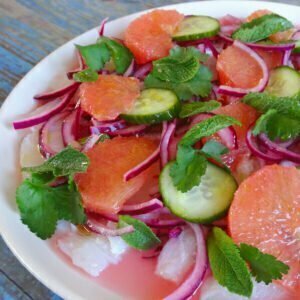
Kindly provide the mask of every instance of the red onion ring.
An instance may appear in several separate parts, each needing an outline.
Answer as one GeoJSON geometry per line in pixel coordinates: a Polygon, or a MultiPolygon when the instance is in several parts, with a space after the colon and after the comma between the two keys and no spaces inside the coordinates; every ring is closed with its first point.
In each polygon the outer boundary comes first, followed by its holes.
{"type": "Polygon", "coordinates": [[[89,218],[84,226],[85,226],[89,231],[106,236],[121,236],[121,235],[130,233],[134,231],[134,227],[131,225],[126,226],[126,227],[115,229],[108,228],[105,226],[99,223],[94,220],[90,219],[89,218]]]}
{"type": "Polygon", "coordinates": [[[63,122],[62,127],[62,134],[64,146],[71,145],[77,147],[80,145],[76,142],[78,129],[79,124],[80,110],[78,107],[77,109],[73,110],[65,119],[63,122]]]}
{"type": "Polygon", "coordinates": [[[149,126],[145,125],[141,124],[142,125],[129,126],[125,128],[113,131],[108,133],[111,136],[121,136],[126,137],[140,134],[144,132],[148,127],[149,126]]]}
{"type": "Polygon", "coordinates": [[[251,152],[256,156],[263,159],[267,161],[273,162],[277,162],[281,161],[283,157],[280,155],[275,154],[271,152],[272,153],[266,153],[261,151],[258,146],[256,139],[253,135],[252,132],[252,127],[251,125],[247,132],[246,137],[246,143],[251,152]]]}
{"type": "Polygon", "coordinates": [[[124,214],[135,215],[145,214],[153,211],[154,210],[161,208],[164,206],[162,202],[159,199],[155,198],[148,201],[142,203],[134,204],[125,204],[120,212],[120,214],[124,214]]]}
{"type": "Polygon", "coordinates": [[[58,99],[50,103],[48,103],[38,108],[35,112],[39,112],[35,115],[22,120],[14,121],[13,124],[14,129],[23,129],[31,127],[45,122],[58,113],[64,109],[68,104],[72,98],[76,90],[72,90],[67,93],[62,99],[58,99]]]}
{"type": "Polygon", "coordinates": [[[103,122],[93,121],[94,124],[98,124],[95,126],[91,127],[91,132],[93,133],[97,132],[98,134],[102,133],[106,133],[108,134],[118,130],[126,127],[126,122],[123,120],[117,120],[115,121],[107,122],[103,122]]]}
{"type": "Polygon", "coordinates": [[[104,19],[100,24],[100,26],[98,30],[98,34],[100,37],[104,35],[105,26],[109,18],[108,17],[104,19]]]}
{"type": "Polygon", "coordinates": [[[283,52],[285,53],[284,54],[282,60],[282,65],[289,65],[290,55],[291,57],[292,50],[287,50],[283,52]]]}
{"type": "Polygon", "coordinates": [[[262,133],[259,136],[259,138],[266,147],[272,152],[276,155],[283,157],[282,158],[282,159],[286,159],[296,163],[300,163],[300,154],[293,152],[285,148],[284,148],[277,144],[273,142],[268,138],[266,134],[262,133]]]}
{"type": "Polygon", "coordinates": [[[71,71],[67,72],[67,76],[69,80],[73,80],[73,75],[78,72],[82,71],[85,67],[85,63],[83,59],[83,58],[78,50],[76,50],[76,55],[79,66],[75,69],[71,71]]]}
{"type": "Polygon", "coordinates": [[[82,149],[82,152],[85,152],[92,148],[97,142],[99,139],[99,135],[95,134],[92,134],[87,140],[82,149]]]}
{"type": "Polygon", "coordinates": [[[34,98],[36,100],[54,100],[67,94],[68,93],[74,92],[79,87],[80,83],[78,82],[73,82],[71,84],[57,90],[50,92],[43,93],[35,95],[34,98]]]}
{"type": "Polygon", "coordinates": [[[132,76],[134,70],[135,62],[134,64],[134,60],[133,58],[129,66],[125,72],[124,72],[123,76],[126,77],[132,76]]]}
{"type": "Polygon", "coordinates": [[[263,74],[263,76],[255,87],[247,89],[237,88],[232,87],[223,85],[219,86],[218,92],[224,94],[226,94],[232,96],[243,96],[251,92],[260,92],[264,89],[268,82],[269,76],[268,68],[264,60],[253,50],[247,46],[236,40],[235,40],[233,44],[236,48],[237,47],[245,52],[251,56],[260,66],[262,70],[263,74]]]}
{"type": "Polygon", "coordinates": [[[152,63],[150,62],[143,65],[139,66],[138,66],[137,70],[134,72],[133,76],[139,79],[143,79],[142,80],[151,72],[152,68],[152,63]]]}
{"type": "Polygon", "coordinates": [[[160,148],[161,166],[162,167],[163,167],[168,163],[169,159],[169,147],[171,139],[175,132],[176,128],[176,120],[175,120],[169,124],[165,123],[166,124],[166,129],[164,134],[161,140],[160,148]]]}
{"type": "Polygon", "coordinates": [[[194,235],[195,235],[197,247],[196,260],[193,270],[184,282],[171,294],[164,298],[164,300],[185,300],[191,297],[200,286],[202,284],[206,271],[208,267],[208,260],[207,256],[204,236],[202,228],[198,225],[190,223],[187,223],[193,231],[194,235]]]}
{"type": "Polygon", "coordinates": [[[205,47],[210,49],[212,53],[215,58],[218,58],[219,53],[213,44],[209,39],[204,39],[203,44],[204,42],[205,47]]]}
{"type": "Polygon", "coordinates": [[[181,234],[182,230],[182,228],[180,227],[174,227],[176,228],[172,228],[169,232],[168,236],[170,237],[168,238],[176,238],[181,234]]]}
{"type": "Polygon", "coordinates": [[[64,119],[68,114],[69,113],[65,111],[58,114],[49,119],[42,127],[40,130],[39,141],[39,146],[41,154],[46,158],[48,158],[56,154],[61,151],[64,147],[64,144],[62,134],[62,126],[64,119]],[[51,137],[52,134],[52,139],[51,137]]]}

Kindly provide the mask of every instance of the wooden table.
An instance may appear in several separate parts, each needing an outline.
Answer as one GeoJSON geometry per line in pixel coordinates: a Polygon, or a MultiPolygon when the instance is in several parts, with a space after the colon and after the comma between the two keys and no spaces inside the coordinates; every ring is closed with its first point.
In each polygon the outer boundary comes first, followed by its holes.
{"type": "MultiPolygon", "coordinates": [[[[40,60],[62,44],[81,33],[98,25],[103,18],[108,16],[112,19],[131,13],[150,8],[163,5],[183,2],[183,0],[151,0],[143,1],[83,0],[0,0],[1,31],[0,40],[0,105],[19,80],[40,60]]],[[[16,259],[0,237],[0,299],[10,300],[14,299],[35,300],[60,299],[34,278],[16,259]]],[[[299,5],[299,0],[287,0],[279,1],[271,0],[275,2],[281,2],[299,5]]]]}

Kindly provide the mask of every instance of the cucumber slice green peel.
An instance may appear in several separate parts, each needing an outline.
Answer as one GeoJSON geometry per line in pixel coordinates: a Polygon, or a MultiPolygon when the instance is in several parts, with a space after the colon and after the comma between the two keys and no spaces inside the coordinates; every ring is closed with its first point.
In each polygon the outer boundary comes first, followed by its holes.
{"type": "Polygon", "coordinates": [[[270,76],[269,82],[265,90],[266,92],[275,96],[282,97],[288,97],[293,96],[299,93],[300,91],[300,73],[298,72],[294,69],[290,67],[286,66],[282,66],[276,68],[271,71],[270,76]]]}
{"type": "Polygon", "coordinates": [[[179,25],[176,32],[172,37],[174,41],[188,41],[211,37],[217,35],[220,30],[220,25],[218,20],[214,18],[206,16],[189,16],[184,19],[179,25]]]}
{"type": "Polygon", "coordinates": [[[175,93],[171,91],[166,89],[162,89],[150,88],[142,91],[140,97],[136,101],[131,111],[126,114],[121,115],[121,117],[130,123],[137,124],[152,124],[159,123],[163,121],[171,120],[178,116],[181,107],[180,102],[178,98],[175,93]]]}
{"type": "Polygon", "coordinates": [[[169,208],[171,212],[181,218],[190,222],[206,224],[206,223],[210,223],[224,216],[229,208],[235,192],[238,186],[234,178],[226,171],[210,163],[209,162],[205,173],[202,177],[199,185],[184,193],[177,190],[170,175],[170,168],[174,161],[172,161],[165,166],[160,175],[159,181],[160,189],[163,199],[164,204],[169,208]]]}

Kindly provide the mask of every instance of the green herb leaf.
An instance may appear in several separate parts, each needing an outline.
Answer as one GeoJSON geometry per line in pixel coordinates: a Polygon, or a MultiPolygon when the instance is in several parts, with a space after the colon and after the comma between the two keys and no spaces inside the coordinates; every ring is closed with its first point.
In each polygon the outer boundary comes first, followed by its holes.
{"type": "Polygon", "coordinates": [[[274,279],[282,279],[283,274],[288,274],[289,266],[278,260],[273,256],[269,254],[262,253],[258,248],[242,243],[240,245],[240,253],[242,258],[250,264],[252,276],[253,275],[258,283],[262,281],[267,284],[271,283],[274,279]]]}
{"type": "Polygon", "coordinates": [[[93,44],[85,46],[76,45],[77,48],[82,56],[84,60],[86,65],[92,70],[94,71],[98,71],[103,68],[105,63],[110,60],[110,53],[108,49],[105,44],[101,44],[95,43],[97,44],[93,44]]]}
{"type": "Polygon", "coordinates": [[[298,120],[300,119],[300,93],[294,96],[290,97],[280,97],[266,93],[250,93],[242,98],[242,102],[243,102],[253,107],[259,111],[259,112],[264,113],[271,109],[275,109],[279,113],[288,117],[298,120]]]}
{"type": "Polygon", "coordinates": [[[194,95],[203,97],[207,97],[210,94],[212,86],[211,83],[212,75],[210,71],[206,66],[200,65],[199,69],[195,76],[190,80],[185,82],[179,83],[169,82],[161,80],[155,77],[152,72],[147,76],[144,82],[146,88],[160,88],[172,90],[181,100],[186,100],[190,99],[194,95]]]}
{"type": "Polygon", "coordinates": [[[97,81],[98,77],[98,73],[95,71],[90,69],[87,69],[80,71],[76,73],[73,75],[73,79],[78,82],[92,82],[97,81]]]}
{"type": "Polygon", "coordinates": [[[197,124],[190,129],[183,137],[180,143],[182,145],[191,146],[193,145],[203,137],[207,137],[226,127],[233,125],[241,125],[239,121],[231,117],[223,115],[216,115],[197,124]]]}
{"type": "Polygon", "coordinates": [[[114,40],[106,37],[100,37],[97,42],[100,45],[104,45],[108,48],[114,63],[116,70],[117,74],[123,74],[127,69],[131,63],[133,58],[133,56],[129,49],[125,47],[125,46],[114,40]]]}
{"type": "Polygon", "coordinates": [[[239,40],[243,42],[256,42],[268,38],[270,35],[287,30],[293,27],[293,24],[287,19],[276,14],[269,14],[255,19],[250,22],[244,23],[232,34],[232,37],[239,40]]]}
{"type": "Polygon", "coordinates": [[[209,112],[214,110],[221,106],[221,105],[219,102],[214,100],[209,100],[211,101],[203,102],[198,102],[186,103],[182,105],[179,115],[180,118],[184,118],[195,115],[200,113],[209,112]]]}
{"type": "Polygon", "coordinates": [[[131,217],[127,215],[124,215],[119,217],[119,221],[118,226],[120,228],[125,227],[129,225],[131,225],[135,228],[134,232],[122,235],[122,239],[130,246],[137,249],[143,250],[147,250],[153,248],[161,243],[159,239],[147,225],[141,221],[131,217]]]}
{"type": "Polygon", "coordinates": [[[265,133],[272,140],[279,139],[283,141],[293,138],[295,138],[300,135],[300,120],[292,119],[283,115],[279,114],[275,109],[270,109],[267,113],[263,114],[257,121],[253,129],[253,135],[257,135],[260,133],[265,133]]]}
{"type": "Polygon", "coordinates": [[[202,177],[205,173],[207,166],[207,159],[196,150],[189,146],[179,146],[175,163],[171,165],[170,170],[170,175],[172,179],[174,184],[178,190],[182,192],[186,192],[195,186],[199,185],[202,177]]]}
{"type": "Polygon", "coordinates": [[[53,173],[54,177],[67,176],[71,176],[75,173],[79,173],[86,172],[87,168],[89,164],[89,160],[87,156],[83,153],[71,147],[67,147],[59,153],[49,159],[40,166],[32,167],[28,167],[21,169],[24,171],[34,173],[53,173]]]}
{"type": "Polygon", "coordinates": [[[201,152],[208,156],[209,157],[219,159],[217,160],[221,159],[221,155],[223,155],[229,152],[229,149],[222,144],[214,140],[208,140],[201,149],[201,152]]]}
{"type": "Polygon", "coordinates": [[[196,74],[199,68],[199,60],[200,52],[194,48],[190,47],[186,48],[176,47],[170,51],[170,55],[161,59],[154,61],[153,66],[152,74],[157,78],[164,81],[176,83],[180,83],[188,81],[192,79],[196,74]]]}
{"type": "Polygon", "coordinates": [[[32,232],[42,239],[46,239],[52,236],[55,231],[57,220],[62,219],[68,220],[76,224],[80,224],[85,222],[85,215],[80,202],[80,195],[74,188],[67,185],[63,185],[56,188],[34,182],[27,178],[18,188],[16,194],[16,199],[21,215],[22,222],[27,225],[32,232]]]}
{"type": "Polygon", "coordinates": [[[239,251],[238,247],[234,244],[230,237],[226,235],[224,231],[217,227],[214,227],[209,235],[207,240],[208,254],[211,269],[214,277],[219,283],[221,285],[227,288],[229,291],[243,296],[250,297],[252,293],[253,287],[251,279],[250,273],[245,262],[242,258],[239,251]]]}

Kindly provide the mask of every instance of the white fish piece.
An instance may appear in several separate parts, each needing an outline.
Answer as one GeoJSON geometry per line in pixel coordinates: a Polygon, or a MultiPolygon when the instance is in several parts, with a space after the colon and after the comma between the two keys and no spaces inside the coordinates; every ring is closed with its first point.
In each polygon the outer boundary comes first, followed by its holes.
{"type": "Polygon", "coordinates": [[[60,236],[57,239],[57,244],[60,250],[68,256],[70,257],[74,265],[82,269],[92,276],[96,277],[106,268],[111,264],[116,264],[120,262],[124,254],[128,248],[127,244],[123,241],[121,237],[106,237],[95,234],[84,235],[72,227],[66,234],[61,227],[58,232],[60,236]],[[63,230],[64,234],[61,234],[63,230]]]}
{"type": "Polygon", "coordinates": [[[288,299],[286,292],[282,287],[273,283],[267,285],[262,282],[259,283],[253,280],[253,289],[252,296],[249,298],[235,294],[230,292],[224,287],[219,284],[213,277],[208,277],[204,282],[201,288],[201,292],[199,300],[264,300],[268,299],[277,300],[288,299]]]}
{"type": "Polygon", "coordinates": [[[178,237],[174,238],[170,238],[164,246],[158,258],[158,260],[155,273],[165,279],[176,282],[179,282],[190,268],[195,261],[196,249],[196,242],[195,237],[191,229],[187,227],[182,231],[178,237]]]}

